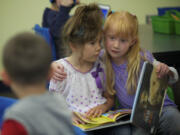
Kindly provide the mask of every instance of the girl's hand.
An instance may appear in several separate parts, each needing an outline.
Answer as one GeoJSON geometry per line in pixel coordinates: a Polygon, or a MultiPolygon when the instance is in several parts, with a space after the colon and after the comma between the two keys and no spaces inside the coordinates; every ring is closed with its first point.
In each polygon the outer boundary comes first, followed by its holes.
{"type": "Polygon", "coordinates": [[[168,65],[165,64],[160,62],[156,67],[156,70],[158,78],[161,78],[165,76],[166,75],[171,75],[171,72],[168,66],[168,65]]]}
{"type": "Polygon", "coordinates": [[[60,81],[64,81],[62,80],[66,79],[67,74],[64,72],[64,69],[63,64],[62,66],[59,62],[58,64],[56,61],[51,64],[51,65],[53,72],[53,76],[51,77],[55,80],[60,81]]]}
{"type": "Polygon", "coordinates": [[[73,123],[78,124],[87,124],[79,118],[75,113],[73,113],[72,118],[73,123]]]}
{"type": "Polygon", "coordinates": [[[99,105],[91,109],[87,112],[86,113],[86,117],[94,117],[92,118],[97,117],[102,116],[100,115],[106,112],[108,108],[107,108],[106,104],[101,104],[103,105],[99,105]]]}

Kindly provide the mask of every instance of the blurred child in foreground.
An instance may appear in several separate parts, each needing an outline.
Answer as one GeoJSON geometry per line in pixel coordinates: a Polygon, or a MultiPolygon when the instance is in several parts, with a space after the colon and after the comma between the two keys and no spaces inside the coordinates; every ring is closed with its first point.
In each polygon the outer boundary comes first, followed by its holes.
{"type": "Polygon", "coordinates": [[[50,49],[46,42],[40,37],[36,35],[29,33],[24,32],[17,35],[10,39],[5,46],[3,52],[3,59],[4,69],[2,73],[3,82],[10,86],[19,99],[16,103],[11,106],[5,113],[4,120],[2,128],[2,135],[68,135],[73,135],[71,123],[71,113],[67,109],[63,99],[59,96],[51,95],[46,89],[46,80],[50,77],[51,73],[50,65],[52,57],[50,49]]]}

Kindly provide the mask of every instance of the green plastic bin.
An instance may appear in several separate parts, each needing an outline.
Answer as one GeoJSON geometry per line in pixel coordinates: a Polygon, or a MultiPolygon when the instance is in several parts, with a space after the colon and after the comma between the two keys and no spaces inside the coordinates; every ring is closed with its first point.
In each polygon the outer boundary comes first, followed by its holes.
{"type": "Polygon", "coordinates": [[[167,14],[171,14],[171,18],[172,17],[174,21],[174,25],[176,26],[174,26],[175,30],[175,34],[178,35],[180,35],[180,11],[174,10],[170,10],[172,11],[167,12],[167,14]],[[174,16],[176,17],[173,17],[174,16]]]}
{"type": "Polygon", "coordinates": [[[171,87],[169,87],[165,90],[167,90],[167,94],[170,99],[174,101],[174,96],[173,91],[171,87]]]}
{"type": "Polygon", "coordinates": [[[176,35],[180,35],[180,21],[175,21],[175,33],[176,35]]]}
{"type": "Polygon", "coordinates": [[[169,17],[159,16],[153,16],[151,17],[152,21],[152,27],[154,32],[157,32],[167,34],[174,34],[175,32],[174,20],[173,19],[169,17]]]}

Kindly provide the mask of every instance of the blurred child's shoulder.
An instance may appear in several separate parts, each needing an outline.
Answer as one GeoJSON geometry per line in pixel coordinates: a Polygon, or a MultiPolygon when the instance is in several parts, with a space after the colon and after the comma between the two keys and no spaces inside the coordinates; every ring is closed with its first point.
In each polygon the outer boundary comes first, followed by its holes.
{"type": "MultiPolygon", "coordinates": [[[[34,110],[39,110],[39,108],[44,109],[42,108],[47,108],[52,109],[50,108],[54,107],[59,104],[61,106],[60,104],[62,103],[63,104],[64,100],[61,96],[56,96],[48,92],[43,93],[45,94],[37,95],[29,96],[25,98],[21,99],[14,104],[9,108],[7,110],[7,116],[11,115],[13,113],[18,115],[19,114],[26,114],[33,115],[36,111],[34,110]],[[44,104],[44,103],[48,103],[49,104],[44,104]],[[18,111],[21,110],[20,112],[18,111]],[[33,110],[35,111],[32,111],[33,110]]],[[[65,105],[62,105],[62,107],[65,106],[65,105]]]]}

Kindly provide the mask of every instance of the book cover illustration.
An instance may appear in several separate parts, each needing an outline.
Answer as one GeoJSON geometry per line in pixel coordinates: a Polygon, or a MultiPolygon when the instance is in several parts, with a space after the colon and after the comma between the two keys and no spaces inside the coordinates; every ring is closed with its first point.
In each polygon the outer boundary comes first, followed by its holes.
{"type": "Polygon", "coordinates": [[[101,115],[100,117],[90,118],[88,118],[81,114],[77,113],[75,113],[78,117],[86,123],[87,124],[78,124],[72,123],[76,126],[84,130],[100,126],[106,124],[112,123],[115,122],[120,119],[126,116],[131,114],[131,109],[119,109],[121,110],[110,111],[101,115]]]}
{"type": "Polygon", "coordinates": [[[153,66],[153,65],[147,62],[145,63],[146,65],[144,71],[142,70],[144,72],[141,79],[141,84],[138,84],[140,89],[138,94],[139,98],[135,102],[135,108],[133,120],[132,120],[134,124],[141,127],[150,133],[154,133],[155,132],[158,125],[159,118],[164,101],[164,96],[165,98],[166,91],[165,91],[167,87],[168,77],[166,76],[162,78],[161,79],[157,77],[156,69],[153,66]]]}

